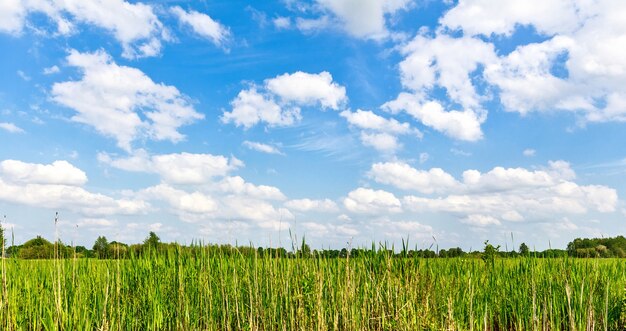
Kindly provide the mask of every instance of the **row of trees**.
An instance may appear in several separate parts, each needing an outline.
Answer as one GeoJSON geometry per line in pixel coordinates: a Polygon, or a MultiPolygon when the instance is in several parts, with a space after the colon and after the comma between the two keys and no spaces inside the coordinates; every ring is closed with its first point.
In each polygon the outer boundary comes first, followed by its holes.
{"type": "Polygon", "coordinates": [[[615,257],[622,258],[626,257],[626,238],[623,236],[618,236],[613,238],[600,238],[584,239],[578,238],[568,244],[567,251],[570,256],[577,257],[587,257],[585,258],[600,257],[608,258],[615,257]]]}
{"type": "MultiPolygon", "coordinates": [[[[184,250],[199,254],[212,254],[229,255],[233,254],[249,256],[253,255],[277,257],[311,257],[334,258],[360,257],[379,253],[383,251],[392,256],[400,257],[441,258],[453,258],[458,257],[481,258],[487,261],[492,261],[496,258],[502,258],[524,256],[530,256],[546,258],[563,257],[567,256],[584,258],[611,257],[626,257],[626,238],[622,236],[611,238],[576,239],[569,243],[566,250],[552,249],[541,251],[531,251],[526,244],[522,243],[517,251],[500,251],[500,246],[495,246],[486,241],[482,251],[465,252],[459,247],[434,251],[430,249],[418,249],[410,250],[405,247],[398,253],[383,247],[377,249],[374,245],[370,249],[362,248],[344,248],[340,250],[330,249],[313,250],[303,241],[299,247],[293,247],[292,252],[282,248],[255,248],[248,246],[235,247],[228,245],[213,245],[193,244],[189,246],[184,246],[174,243],[162,243],[156,232],[150,232],[142,243],[130,245],[115,241],[110,242],[103,236],[98,237],[91,249],[83,246],[69,246],[59,241],[55,244],[39,236],[28,241],[21,245],[7,247],[4,255],[27,259],[44,259],[57,257],[64,258],[74,257],[81,258],[95,258],[106,259],[125,258],[150,253],[159,253],[177,250],[184,250]]],[[[5,243],[3,230],[0,226],[0,243],[5,243]]]]}

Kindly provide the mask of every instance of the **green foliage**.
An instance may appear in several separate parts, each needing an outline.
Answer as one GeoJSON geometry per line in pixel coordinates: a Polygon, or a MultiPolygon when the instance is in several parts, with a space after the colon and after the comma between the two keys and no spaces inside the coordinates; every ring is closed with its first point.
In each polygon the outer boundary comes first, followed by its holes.
{"type": "Polygon", "coordinates": [[[108,241],[105,236],[99,236],[96,240],[92,248],[95,253],[96,256],[101,259],[108,258],[109,256],[109,245],[108,241]]]}
{"type": "Polygon", "coordinates": [[[157,236],[155,232],[151,231],[144,241],[144,246],[149,249],[156,249],[158,246],[160,242],[160,238],[157,236]]]}
{"type": "MultiPolygon", "coordinates": [[[[285,249],[202,245],[182,246],[174,244],[161,244],[158,254],[129,255],[126,260],[66,259],[54,261],[13,260],[6,264],[6,299],[0,307],[0,330],[322,330],[586,330],[590,325],[603,330],[623,330],[625,325],[626,297],[626,261],[617,259],[589,260],[568,258],[542,259],[503,259],[490,266],[475,258],[431,259],[401,256],[394,258],[388,249],[359,249],[358,257],[351,255],[349,259],[328,258],[313,254],[308,258],[288,258],[285,249]]],[[[27,248],[53,245],[40,237],[25,244],[27,248]]]]}
{"type": "Polygon", "coordinates": [[[530,250],[526,243],[522,243],[519,248],[519,254],[523,256],[529,256],[530,254],[530,250]]]}
{"type": "Polygon", "coordinates": [[[485,245],[482,256],[483,261],[484,261],[489,264],[493,265],[496,257],[497,257],[498,253],[499,253],[500,245],[496,246],[491,245],[487,239],[484,243],[485,245]]]}
{"type": "Polygon", "coordinates": [[[617,257],[621,258],[626,257],[626,238],[623,236],[618,236],[613,238],[598,238],[586,239],[577,238],[568,244],[567,249],[567,253],[571,256],[575,257],[592,258],[600,257],[605,258],[617,257]]]}

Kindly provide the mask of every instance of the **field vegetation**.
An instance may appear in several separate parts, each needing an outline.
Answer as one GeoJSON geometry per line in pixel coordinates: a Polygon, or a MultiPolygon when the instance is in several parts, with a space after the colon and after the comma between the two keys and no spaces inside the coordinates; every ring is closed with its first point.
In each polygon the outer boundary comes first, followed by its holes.
{"type": "Polygon", "coordinates": [[[626,326],[626,261],[616,258],[594,259],[568,256],[568,251],[575,255],[577,242],[558,254],[533,253],[523,244],[517,252],[501,252],[499,247],[486,242],[483,251],[466,253],[459,249],[436,251],[402,248],[398,253],[382,244],[360,249],[313,251],[303,242],[292,250],[206,245],[185,246],[161,243],[157,235],[152,232],[143,243],[130,246],[98,238],[92,249],[80,249],[36,238],[19,246],[10,247],[9,257],[2,260],[2,289],[0,307],[0,329],[6,330],[623,330],[626,326]]]}

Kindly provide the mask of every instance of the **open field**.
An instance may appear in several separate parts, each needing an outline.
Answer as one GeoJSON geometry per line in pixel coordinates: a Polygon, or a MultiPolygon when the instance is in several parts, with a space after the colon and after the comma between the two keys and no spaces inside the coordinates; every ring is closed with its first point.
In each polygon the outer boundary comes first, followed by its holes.
{"type": "Polygon", "coordinates": [[[382,251],[356,258],[323,259],[319,258],[281,258],[168,251],[162,254],[124,260],[75,259],[30,261],[15,259],[4,259],[1,318],[1,329],[70,330],[330,330],[534,330],[623,330],[626,320],[625,304],[626,261],[618,259],[542,259],[532,258],[496,259],[493,264],[477,259],[442,259],[392,258],[382,251]]]}

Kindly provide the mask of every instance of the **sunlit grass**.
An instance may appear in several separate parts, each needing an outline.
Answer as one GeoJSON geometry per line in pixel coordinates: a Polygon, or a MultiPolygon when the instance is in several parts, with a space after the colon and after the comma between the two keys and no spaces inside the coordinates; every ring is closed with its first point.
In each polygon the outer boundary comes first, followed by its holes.
{"type": "Polygon", "coordinates": [[[320,258],[279,258],[226,254],[200,249],[194,253],[187,250],[175,250],[122,260],[66,259],[56,261],[5,259],[3,271],[6,275],[0,312],[0,329],[63,330],[395,330],[622,330],[625,324],[624,287],[626,283],[626,261],[617,259],[540,259],[534,258],[496,259],[492,265],[479,259],[429,259],[392,257],[383,250],[355,258],[324,259],[320,258]]]}

